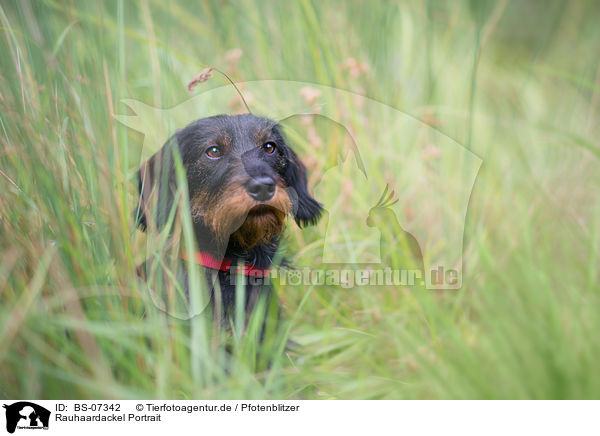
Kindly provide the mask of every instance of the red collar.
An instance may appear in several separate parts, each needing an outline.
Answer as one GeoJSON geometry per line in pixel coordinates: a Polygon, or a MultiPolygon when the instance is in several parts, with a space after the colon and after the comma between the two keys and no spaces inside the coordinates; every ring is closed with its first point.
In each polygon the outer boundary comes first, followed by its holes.
{"type": "MultiPolygon", "coordinates": [[[[196,264],[201,265],[205,267],[222,271],[230,271],[233,273],[237,273],[235,264],[232,270],[233,261],[232,259],[224,258],[219,260],[209,253],[198,251],[194,253],[194,260],[196,264]]],[[[244,264],[242,273],[247,276],[261,277],[265,277],[269,276],[269,268],[255,267],[257,266],[244,264]]],[[[181,259],[188,260],[187,252],[181,252],[181,259]]]]}

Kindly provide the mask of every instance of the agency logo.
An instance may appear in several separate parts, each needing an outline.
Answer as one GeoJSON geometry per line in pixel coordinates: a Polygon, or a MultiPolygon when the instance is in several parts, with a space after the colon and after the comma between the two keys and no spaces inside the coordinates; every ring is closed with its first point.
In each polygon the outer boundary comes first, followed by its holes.
{"type": "Polygon", "coordinates": [[[16,429],[41,429],[48,430],[49,422],[51,412],[43,407],[31,402],[21,401],[8,405],[2,405],[6,410],[6,429],[10,434],[14,433],[16,429]]]}
{"type": "MultiPolygon", "coordinates": [[[[278,80],[259,80],[209,88],[170,108],[153,107],[132,99],[121,100],[129,109],[129,114],[115,115],[115,120],[145,135],[139,166],[158,151],[173,133],[195,120],[219,114],[251,113],[276,120],[290,146],[298,152],[307,170],[309,187],[313,195],[323,206],[322,218],[306,234],[313,243],[302,243],[303,249],[294,259],[293,267],[304,272],[287,271],[279,284],[353,287],[368,286],[372,289],[400,286],[418,289],[461,289],[462,283],[464,226],[470,198],[482,159],[435,127],[439,123],[433,118],[423,117],[427,122],[395,108],[357,93],[313,83],[278,80]]],[[[147,236],[147,268],[152,298],[156,305],[173,316],[184,319],[197,315],[204,305],[189,307],[187,294],[169,290],[163,277],[164,246],[174,254],[185,237],[173,238],[166,246],[162,232],[153,237],[147,236]]]]}

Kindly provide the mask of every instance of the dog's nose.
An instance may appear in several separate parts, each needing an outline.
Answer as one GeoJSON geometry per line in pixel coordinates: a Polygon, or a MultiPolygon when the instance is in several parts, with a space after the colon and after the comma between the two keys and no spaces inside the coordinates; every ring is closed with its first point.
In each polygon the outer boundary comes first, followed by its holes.
{"type": "Polygon", "coordinates": [[[260,177],[251,179],[246,185],[246,189],[249,195],[256,200],[262,202],[270,200],[274,196],[276,189],[275,181],[271,177],[267,176],[262,176],[260,177]]]}

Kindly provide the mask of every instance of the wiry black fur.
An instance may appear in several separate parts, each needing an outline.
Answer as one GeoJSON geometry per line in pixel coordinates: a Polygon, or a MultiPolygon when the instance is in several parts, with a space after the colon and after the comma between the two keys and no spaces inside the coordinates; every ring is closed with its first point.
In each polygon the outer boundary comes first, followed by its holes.
{"type": "MultiPolygon", "coordinates": [[[[142,231],[148,227],[148,214],[152,213],[153,222],[159,230],[166,224],[174,203],[174,196],[177,189],[174,160],[180,158],[186,173],[189,199],[199,196],[204,199],[206,208],[215,207],[228,196],[225,188],[233,178],[251,178],[269,175],[284,185],[291,203],[291,213],[299,226],[315,224],[321,215],[323,206],[308,193],[306,168],[287,143],[277,123],[273,120],[246,114],[234,116],[220,115],[198,120],[179,131],[152,157],[144,164],[138,173],[140,203],[136,213],[136,220],[142,231]],[[217,161],[206,160],[205,151],[212,143],[227,148],[227,154],[217,161]],[[260,151],[262,144],[267,140],[276,144],[277,155],[266,155],[260,151]],[[152,211],[147,210],[147,198],[150,193],[157,196],[158,207],[152,211]]],[[[271,264],[279,247],[279,234],[249,249],[242,246],[232,238],[224,244],[219,239],[209,224],[201,217],[194,217],[193,224],[198,248],[219,258],[224,257],[239,263],[267,269],[271,264]]],[[[206,268],[206,277],[214,299],[213,276],[217,274],[220,286],[223,312],[226,316],[234,306],[236,286],[228,271],[216,271],[206,268]]],[[[261,283],[246,286],[246,310],[250,311],[259,296],[271,294],[271,286],[261,283]]],[[[187,272],[180,277],[187,290],[187,272]]],[[[184,270],[185,261],[180,261],[184,270]]]]}

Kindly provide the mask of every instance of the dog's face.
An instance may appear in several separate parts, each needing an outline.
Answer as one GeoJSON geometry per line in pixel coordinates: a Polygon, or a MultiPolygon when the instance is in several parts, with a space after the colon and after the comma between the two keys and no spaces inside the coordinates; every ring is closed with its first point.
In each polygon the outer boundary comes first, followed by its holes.
{"type": "Polygon", "coordinates": [[[248,115],[227,116],[221,115],[199,120],[181,130],[156,154],[143,164],[139,174],[140,182],[140,207],[138,218],[143,228],[147,224],[149,211],[148,202],[154,191],[158,200],[153,216],[158,228],[165,224],[173,204],[173,197],[177,187],[173,161],[174,152],[178,152],[186,172],[192,219],[196,226],[211,234],[218,243],[227,243],[231,237],[243,248],[250,248],[262,243],[267,243],[282,232],[286,215],[292,213],[297,223],[303,225],[316,222],[322,211],[321,205],[308,193],[305,167],[288,145],[277,123],[269,119],[248,115]]]}

